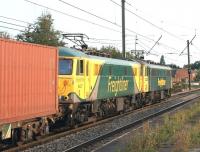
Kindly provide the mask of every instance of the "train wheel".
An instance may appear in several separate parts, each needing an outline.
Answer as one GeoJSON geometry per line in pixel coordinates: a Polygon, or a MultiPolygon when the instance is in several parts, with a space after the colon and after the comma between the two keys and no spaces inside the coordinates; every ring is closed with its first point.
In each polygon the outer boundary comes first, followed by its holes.
{"type": "Polygon", "coordinates": [[[74,113],[70,114],[69,125],[69,126],[73,128],[75,125],[75,115],[74,117],[75,114],[74,113]]]}
{"type": "Polygon", "coordinates": [[[23,128],[21,132],[21,138],[20,139],[22,143],[24,143],[33,139],[33,131],[29,128],[23,128]]]}
{"type": "Polygon", "coordinates": [[[19,129],[13,129],[12,132],[12,145],[16,145],[19,140],[19,129]]]}
{"type": "Polygon", "coordinates": [[[21,136],[20,140],[22,143],[26,142],[27,138],[27,130],[23,129],[21,131],[21,136]]]}
{"type": "Polygon", "coordinates": [[[44,127],[44,132],[43,130],[44,134],[45,135],[49,134],[49,125],[47,123],[44,127]]]}

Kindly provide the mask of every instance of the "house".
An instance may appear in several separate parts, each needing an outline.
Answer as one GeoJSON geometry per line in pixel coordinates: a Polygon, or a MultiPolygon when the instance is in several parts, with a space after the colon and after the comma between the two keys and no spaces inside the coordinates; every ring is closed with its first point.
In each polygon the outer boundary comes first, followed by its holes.
{"type": "MultiPolygon", "coordinates": [[[[188,77],[188,69],[182,68],[184,69],[177,69],[174,76],[173,81],[173,83],[186,82],[187,83],[189,78],[188,77]]],[[[195,81],[194,80],[196,76],[196,71],[195,70],[191,70],[191,81],[195,81]]]]}

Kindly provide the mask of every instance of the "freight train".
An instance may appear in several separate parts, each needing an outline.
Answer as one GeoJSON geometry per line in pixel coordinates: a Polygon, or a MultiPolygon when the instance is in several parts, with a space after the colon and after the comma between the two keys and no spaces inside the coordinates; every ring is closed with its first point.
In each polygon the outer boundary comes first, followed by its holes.
{"type": "Polygon", "coordinates": [[[92,118],[100,118],[142,107],[142,106],[160,101],[171,96],[172,80],[170,67],[152,64],[139,60],[123,60],[91,55],[76,49],[63,47],[57,48],[20,42],[2,39],[0,39],[0,143],[7,141],[12,141],[12,142],[32,140],[38,135],[48,134],[52,128],[61,122],[67,126],[73,126],[87,122],[92,118]]]}

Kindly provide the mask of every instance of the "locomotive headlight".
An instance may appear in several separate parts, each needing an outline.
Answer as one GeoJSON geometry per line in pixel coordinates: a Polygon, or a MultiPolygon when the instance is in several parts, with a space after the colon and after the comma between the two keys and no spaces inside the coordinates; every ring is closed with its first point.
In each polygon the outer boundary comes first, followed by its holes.
{"type": "Polygon", "coordinates": [[[68,100],[69,98],[70,97],[66,96],[65,95],[64,100],[68,100]]]}

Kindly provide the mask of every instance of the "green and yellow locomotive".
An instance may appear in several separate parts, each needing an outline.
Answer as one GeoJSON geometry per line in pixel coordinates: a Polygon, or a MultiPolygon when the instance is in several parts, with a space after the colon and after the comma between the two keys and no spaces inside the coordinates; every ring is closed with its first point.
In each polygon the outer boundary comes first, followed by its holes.
{"type": "Polygon", "coordinates": [[[165,98],[169,97],[171,95],[170,91],[172,86],[171,79],[171,68],[165,66],[157,65],[150,64],[143,61],[131,61],[115,59],[91,55],[87,55],[87,54],[81,51],[75,49],[67,48],[59,48],[59,95],[60,103],[65,104],[68,108],[68,113],[71,113],[71,115],[75,121],[80,123],[88,119],[90,115],[106,116],[116,112],[119,112],[134,108],[138,108],[145,105],[149,103],[153,103],[165,98]]]}

